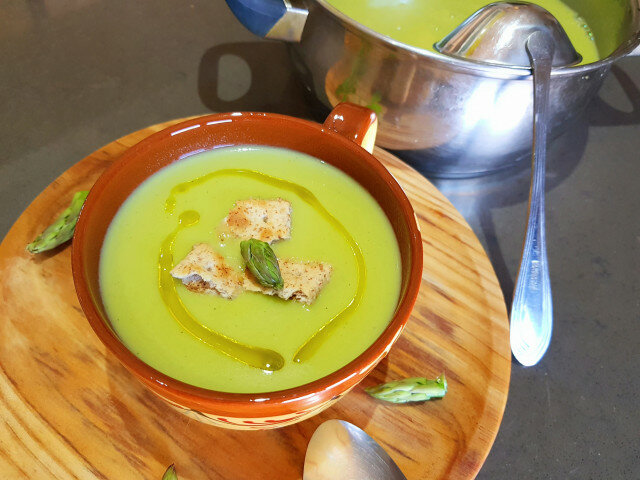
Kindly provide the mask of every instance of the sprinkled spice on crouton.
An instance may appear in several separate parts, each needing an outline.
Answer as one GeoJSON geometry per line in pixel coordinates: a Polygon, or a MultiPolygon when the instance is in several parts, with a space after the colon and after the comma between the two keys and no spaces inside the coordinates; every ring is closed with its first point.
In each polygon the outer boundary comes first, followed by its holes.
{"type": "Polygon", "coordinates": [[[190,253],[170,271],[174,278],[181,279],[186,288],[194,292],[219,295],[228,299],[233,299],[243,291],[243,279],[241,274],[226,263],[225,259],[206,244],[202,243],[194,245],[190,253]]]}
{"type": "Polygon", "coordinates": [[[224,220],[225,225],[233,235],[244,240],[254,238],[269,243],[279,240],[289,239],[291,235],[291,205],[288,201],[281,199],[264,200],[260,199],[239,200],[224,220]]]}
{"type": "Polygon", "coordinates": [[[275,295],[286,300],[293,299],[306,304],[311,304],[317,297],[324,286],[330,279],[332,271],[332,266],[323,262],[307,262],[297,261],[290,259],[280,259],[279,264],[280,270],[284,283],[283,289],[277,290],[263,286],[258,283],[250,272],[245,272],[244,288],[249,291],[260,292],[269,295],[275,295]]]}

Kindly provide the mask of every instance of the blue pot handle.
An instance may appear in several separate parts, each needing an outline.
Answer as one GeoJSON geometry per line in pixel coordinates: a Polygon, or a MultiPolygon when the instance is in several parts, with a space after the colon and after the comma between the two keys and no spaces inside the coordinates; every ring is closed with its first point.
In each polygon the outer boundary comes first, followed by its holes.
{"type": "Polygon", "coordinates": [[[307,18],[308,10],[296,0],[226,0],[229,7],[240,22],[249,30],[258,36],[291,41],[299,41],[307,18]]]}

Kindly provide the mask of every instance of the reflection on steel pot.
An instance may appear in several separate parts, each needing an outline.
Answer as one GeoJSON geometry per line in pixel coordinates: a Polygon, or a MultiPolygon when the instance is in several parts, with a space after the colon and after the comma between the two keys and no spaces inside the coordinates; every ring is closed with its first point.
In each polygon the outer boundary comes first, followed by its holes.
{"type": "MultiPolygon", "coordinates": [[[[472,176],[509,166],[529,151],[532,140],[533,101],[530,69],[483,64],[409,46],[382,35],[352,20],[322,0],[226,0],[231,9],[247,28],[259,35],[293,41],[294,57],[310,89],[329,108],[345,100],[367,106],[377,112],[380,118],[378,145],[397,151],[403,158],[421,163],[421,170],[440,176],[472,176]]],[[[633,50],[640,42],[640,0],[609,0],[628,3],[619,22],[604,18],[599,11],[591,13],[587,10],[602,1],[564,0],[587,20],[595,32],[608,32],[606,38],[619,38],[618,47],[612,51],[600,51],[604,58],[596,63],[553,69],[549,105],[549,134],[554,137],[575,117],[581,115],[598,90],[612,63],[633,50]],[[610,31],[614,24],[618,30],[610,31]]]]}

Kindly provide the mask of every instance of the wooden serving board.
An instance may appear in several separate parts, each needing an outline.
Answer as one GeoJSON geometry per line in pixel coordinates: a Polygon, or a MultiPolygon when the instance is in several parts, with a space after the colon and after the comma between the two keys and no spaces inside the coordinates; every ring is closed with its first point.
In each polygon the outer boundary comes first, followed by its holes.
{"type": "Polygon", "coordinates": [[[140,478],[160,480],[167,466],[175,462],[181,480],[210,479],[243,480],[301,480],[306,445],[318,424],[332,418],[345,419],[362,428],[383,445],[409,479],[470,479],[476,476],[494,441],[507,399],[511,363],[506,307],[494,271],[477,238],[455,208],[426,179],[390,154],[378,148],[375,153],[404,187],[417,213],[423,237],[424,253],[423,284],[412,316],[400,340],[372,374],[334,406],[307,421],[280,429],[254,432],[225,430],[189,419],[144,389],[99,342],[83,315],[75,295],[70,266],[70,248],[66,246],[38,256],[28,254],[24,247],[69,204],[73,192],[88,188],[118,155],[150,134],[176,122],[168,122],[130,134],[98,150],[65,172],[40,194],[16,222],[0,246],[0,472],[8,479],[103,479],[118,480],[140,478]],[[388,405],[367,397],[363,387],[409,376],[434,377],[445,371],[450,387],[445,399],[412,405],[388,405]]]}

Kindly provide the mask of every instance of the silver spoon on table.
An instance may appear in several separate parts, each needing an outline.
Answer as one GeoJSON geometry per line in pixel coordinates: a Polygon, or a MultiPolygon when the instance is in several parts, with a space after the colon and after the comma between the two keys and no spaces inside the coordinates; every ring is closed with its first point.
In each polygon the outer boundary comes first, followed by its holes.
{"type": "Polygon", "coordinates": [[[565,32],[553,15],[541,7],[532,4],[500,2],[484,6],[435,46],[443,54],[480,62],[506,66],[531,67],[533,75],[534,115],[532,170],[528,220],[521,262],[512,302],[510,338],[512,351],[516,359],[524,366],[535,365],[542,358],[550,343],[553,319],[552,298],[546,247],[545,228],[545,171],[548,121],[547,110],[552,67],[567,66],[581,62],[581,57],[575,50],[565,32]]]}
{"type": "Polygon", "coordinates": [[[335,480],[339,479],[360,480],[407,480],[401,471],[381,446],[361,429],[348,422],[340,420],[328,420],[317,428],[310,440],[305,457],[303,480],[335,480]]]}

